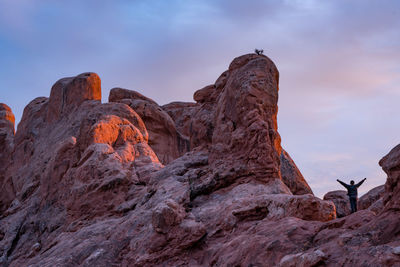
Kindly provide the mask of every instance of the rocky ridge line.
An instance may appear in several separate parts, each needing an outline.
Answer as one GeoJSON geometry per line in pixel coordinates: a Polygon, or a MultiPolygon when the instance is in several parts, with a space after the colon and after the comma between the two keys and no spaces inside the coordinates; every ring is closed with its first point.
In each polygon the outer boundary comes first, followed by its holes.
{"type": "Polygon", "coordinates": [[[362,211],[337,220],[334,203],[316,198],[289,155],[282,149],[277,126],[278,70],[270,59],[262,55],[249,54],[234,59],[227,70],[211,85],[205,87],[194,94],[195,103],[174,102],[160,107],[157,103],[135,91],[118,88],[111,90],[108,103],[101,104],[101,80],[95,73],[85,73],[74,77],[61,79],[53,86],[49,98],[41,97],[28,104],[15,134],[1,124],[1,130],[7,129],[7,141],[0,144],[11,148],[1,167],[8,166],[0,181],[1,198],[0,209],[0,262],[6,266],[213,266],[251,265],[256,266],[308,266],[322,264],[330,266],[371,263],[381,265],[398,263],[397,249],[399,245],[396,222],[397,203],[400,198],[397,181],[398,149],[393,151],[380,162],[389,176],[383,197],[384,209],[379,215],[371,211],[362,211]]]}

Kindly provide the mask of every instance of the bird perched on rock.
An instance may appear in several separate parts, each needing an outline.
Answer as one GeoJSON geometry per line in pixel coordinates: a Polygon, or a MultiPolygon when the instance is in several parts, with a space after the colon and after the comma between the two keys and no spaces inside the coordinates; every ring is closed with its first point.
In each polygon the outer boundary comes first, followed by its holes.
{"type": "Polygon", "coordinates": [[[264,51],[263,50],[263,49],[258,50],[260,49],[255,49],[255,53],[258,55],[262,55],[264,51]]]}

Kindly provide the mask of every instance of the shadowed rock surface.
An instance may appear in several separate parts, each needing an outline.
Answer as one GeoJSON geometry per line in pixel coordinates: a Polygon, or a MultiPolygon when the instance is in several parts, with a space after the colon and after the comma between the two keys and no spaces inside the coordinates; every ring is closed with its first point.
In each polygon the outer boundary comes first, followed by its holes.
{"type": "Polygon", "coordinates": [[[281,165],[280,169],[283,182],[288,186],[292,193],[296,195],[309,194],[313,194],[312,190],[297,167],[295,163],[290,156],[283,148],[280,157],[281,165]]]}
{"type": "Polygon", "coordinates": [[[187,102],[172,102],[161,107],[169,114],[169,115],[173,120],[178,131],[186,137],[188,138],[190,136],[191,122],[195,112],[198,110],[199,106],[197,103],[187,102]]]}
{"type": "Polygon", "coordinates": [[[367,209],[372,208],[376,211],[378,210],[376,210],[380,204],[383,204],[383,200],[382,197],[384,196],[385,190],[385,185],[381,185],[370,190],[358,199],[358,208],[361,209],[367,209]],[[379,201],[379,204],[375,203],[379,201]],[[375,205],[376,207],[373,206],[375,205]]]}
{"type": "Polygon", "coordinates": [[[278,70],[270,59],[262,55],[250,54],[236,58],[214,84],[205,87],[194,94],[195,103],[176,102],[160,107],[152,100],[135,91],[118,88],[111,91],[108,103],[100,103],[100,79],[94,72],[59,80],[53,87],[49,98],[42,97],[34,100],[26,107],[15,137],[11,134],[6,144],[14,144],[1,185],[0,246],[0,263],[4,266],[317,266],[386,266],[399,264],[400,250],[398,216],[400,197],[400,150],[397,146],[380,163],[388,176],[383,197],[383,212],[378,215],[367,209],[336,220],[335,204],[306,193],[309,187],[291,160],[288,166],[295,172],[287,172],[283,180],[281,156],[282,150],[277,126],[278,70]],[[187,145],[182,150],[177,137],[187,141],[187,145]],[[306,191],[299,194],[299,187],[306,191]]]}
{"type": "Polygon", "coordinates": [[[333,202],[336,208],[336,214],[338,218],[340,218],[348,215],[351,213],[350,206],[349,198],[347,194],[347,191],[343,190],[337,190],[335,191],[331,191],[324,195],[323,200],[328,200],[333,202]]]}

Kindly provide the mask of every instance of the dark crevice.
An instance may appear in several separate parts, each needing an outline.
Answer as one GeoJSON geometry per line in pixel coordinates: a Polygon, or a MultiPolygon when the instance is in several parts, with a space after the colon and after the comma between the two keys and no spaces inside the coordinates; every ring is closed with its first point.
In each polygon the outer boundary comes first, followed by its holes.
{"type": "Polygon", "coordinates": [[[149,201],[152,196],[157,192],[157,189],[150,189],[146,195],[144,197],[140,204],[142,205],[149,201]]]}
{"type": "Polygon", "coordinates": [[[188,247],[188,251],[189,250],[201,249],[205,243],[207,235],[208,235],[207,231],[201,238],[200,236],[200,239],[196,241],[188,247]]]}
{"type": "Polygon", "coordinates": [[[269,213],[268,208],[268,207],[257,206],[253,208],[248,210],[242,211],[234,211],[232,214],[240,221],[246,221],[261,220],[265,218],[268,214],[269,213]]]}
{"type": "Polygon", "coordinates": [[[190,184],[190,201],[193,201],[197,196],[202,195],[208,195],[218,190],[229,186],[235,183],[235,182],[239,182],[241,178],[245,178],[245,177],[253,175],[253,173],[248,173],[244,174],[241,170],[236,170],[232,168],[229,173],[225,174],[215,173],[209,180],[204,182],[200,184],[190,184]]]}
{"type": "Polygon", "coordinates": [[[23,225],[23,221],[24,221],[23,219],[18,227],[16,235],[15,235],[11,245],[7,252],[7,257],[9,257],[15,249],[18,243],[21,236],[21,230],[23,225]]]}
{"type": "Polygon", "coordinates": [[[74,165],[73,167],[78,167],[82,165],[94,154],[94,151],[92,150],[89,152],[75,164],[74,165]]]}

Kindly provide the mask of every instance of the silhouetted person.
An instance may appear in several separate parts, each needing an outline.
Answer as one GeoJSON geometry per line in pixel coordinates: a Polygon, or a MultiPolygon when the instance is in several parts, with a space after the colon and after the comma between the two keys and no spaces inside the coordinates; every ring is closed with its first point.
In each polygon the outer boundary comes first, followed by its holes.
{"type": "Polygon", "coordinates": [[[357,188],[367,179],[365,178],[355,185],[355,183],[352,179],[350,182],[350,185],[346,184],[338,179],[336,180],[341,184],[347,189],[350,202],[351,212],[352,213],[356,212],[357,210],[357,194],[358,196],[357,188]]]}

